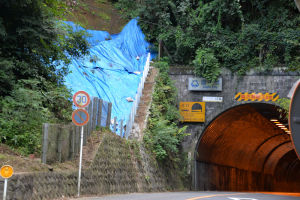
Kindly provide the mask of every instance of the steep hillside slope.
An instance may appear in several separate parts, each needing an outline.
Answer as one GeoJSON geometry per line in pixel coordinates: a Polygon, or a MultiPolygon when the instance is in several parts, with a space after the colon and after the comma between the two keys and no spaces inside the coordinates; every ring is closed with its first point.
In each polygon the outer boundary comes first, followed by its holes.
{"type": "Polygon", "coordinates": [[[75,6],[73,11],[73,15],[68,17],[67,20],[77,22],[84,26],[85,28],[95,30],[100,30],[107,31],[111,34],[119,33],[127,22],[121,18],[121,15],[117,9],[113,5],[111,1],[107,0],[80,0],[76,6],[75,6]]]}
{"type": "MultiPolygon", "coordinates": [[[[83,167],[81,185],[81,195],[98,195],[118,193],[159,191],[176,190],[181,190],[187,187],[183,182],[179,175],[179,169],[169,162],[159,163],[144,149],[143,144],[135,141],[128,141],[112,133],[103,133],[97,132],[100,136],[101,141],[96,155],[91,165],[87,167],[83,167]]],[[[33,173],[16,174],[9,180],[8,193],[8,199],[20,200],[51,199],[74,196],[77,194],[77,170],[58,171],[33,173]]],[[[0,179],[0,187],[3,187],[3,179],[0,179]]],[[[1,190],[0,195],[2,195],[1,190]]]]}

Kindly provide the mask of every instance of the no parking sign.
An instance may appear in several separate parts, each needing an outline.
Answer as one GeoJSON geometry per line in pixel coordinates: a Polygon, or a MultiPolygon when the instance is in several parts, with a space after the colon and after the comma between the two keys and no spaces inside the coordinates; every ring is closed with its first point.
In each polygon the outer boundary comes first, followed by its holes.
{"type": "Polygon", "coordinates": [[[78,109],[74,111],[73,110],[72,116],[72,120],[75,125],[79,126],[83,126],[87,124],[89,120],[89,115],[87,111],[83,109],[78,109]]]}

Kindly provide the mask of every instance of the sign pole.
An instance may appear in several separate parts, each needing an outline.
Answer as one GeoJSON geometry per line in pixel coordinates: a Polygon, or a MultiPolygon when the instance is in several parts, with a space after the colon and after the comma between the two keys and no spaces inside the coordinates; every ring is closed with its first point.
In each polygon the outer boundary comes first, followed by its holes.
{"type": "Polygon", "coordinates": [[[1,177],[4,178],[4,185],[3,196],[3,200],[6,200],[7,186],[8,178],[10,178],[13,174],[13,168],[9,165],[5,165],[1,167],[0,172],[1,177]]]}
{"type": "Polygon", "coordinates": [[[81,177],[82,161],[82,157],[83,141],[83,125],[81,128],[81,132],[80,141],[81,139],[80,148],[80,152],[79,167],[78,182],[78,198],[80,195],[80,185],[81,177]]]}
{"type": "Polygon", "coordinates": [[[84,130],[83,126],[89,121],[89,115],[87,111],[81,108],[85,108],[90,102],[90,98],[87,92],[83,91],[77,91],[73,96],[73,102],[78,109],[72,112],[72,120],[75,125],[80,126],[81,126],[80,146],[79,171],[78,172],[78,198],[80,195],[80,187],[81,179],[82,161],[83,141],[83,136],[84,130]]]}
{"type": "Polygon", "coordinates": [[[5,178],[4,181],[4,187],[3,196],[3,200],[6,200],[7,186],[7,178],[5,178]]]}

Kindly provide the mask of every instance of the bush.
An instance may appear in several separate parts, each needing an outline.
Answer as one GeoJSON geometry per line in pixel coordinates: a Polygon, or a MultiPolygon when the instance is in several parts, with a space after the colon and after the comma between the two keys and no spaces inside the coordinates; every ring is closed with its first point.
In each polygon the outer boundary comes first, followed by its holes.
{"type": "Polygon", "coordinates": [[[198,49],[196,53],[196,56],[194,62],[193,60],[194,68],[194,72],[196,76],[202,77],[209,81],[209,82],[213,83],[217,80],[221,73],[220,65],[218,61],[214,55],[213,51],[210,49],[198,49]]]}
{"type": "MultiPolygon", "coordinates": [[[[50,108],[52,107],[46,107],[45,104],[48,104],[49,97],[56,99],[62,98],[66,101],[65,97],[70,93],[58,92],[54,95],[54,90],[48,93],[44,93],[38,90],[39,81],[35,80],[19,80],[14,90],[12,91],[11,96],[6,96],[0,100],[0,105],[1,109],[0,116],[0,141],[18,150],[20,153],[25,155],[33,153],[39,153],[41,149],[41,137],[42,123],[47,122],[58,122],[57,113],[50,108]]],[[[62,108],[62,110],[58,113],[64,113],[71,117],[71,103],[63,105],[67,107],[67,109],[60,107],[55,109],[62,108]]],[[[61,103],[56,101],[53,105],[53,107],[58,104],[55,103],[61,103]]]]}
{"type": "Polygon", "coordinates": [[[224,67],[241,75],[245,74],[250,69],[257,69],[261,71],[267,71],[277,67],[285,67],[291,71],[300,70],[300,45],[299,41],[300,29],[300,17],[299,12],[295,5],[294,1],[276,0],[217,0],[201,1],[179,0],[144,0],[138,3],[134,0],[119,0],[120,7],[127,17],[139,17],[139,23],[148,40],[154,44],[158,45],[158,41],[162,41],[174,63],[179,64],[192,64],[194,59],[195,70],[196,72],[212,81],[219,73],[218,67],[224,67]],[[207,61],[208,63],[202,64],[202,61],[207,61]],[[213,66],[213,69],[209,70],[209,66],[213,66]]]}
{"type": "Polygon", "coordinates": [[[71,57],[79,57],[88,53],[89,44],[86,39],[86,33],[83,31],[73,32],[72,28],[59,22],[69,10],[67,4],[70,1],[52,0],[16,0],[12,1],[0,1],[0,113],[0,142],[7,144],[18,150],[23,154],[35,153],[40,151],[41,141],[41,128],[43,122],[70,121],[72,105],[70,101],[71,96],[70,92],[62,84],[64,75],[68,72],[68,66],[71,57]],[[55,68],[60,64],[64,66],[59,69],[55,68]]]}
{"type": "Polygon", "coordinates": [[[180,143],[186,134],[185,133],[186,127],[179,128],[177,124],[179,122],[180,116],[178,109],[175,105],[176,105],[176,97],[177,93],[176,89],[173,84],[168,75],[169,68],[169,64],[165,61],[155,63],[155,65],[160,71],[159,75],[156,80],[156,83],[154,91],[152,104],[150,109],[151,111],[148,123],[148,128],[144,137],[145,144],[152,150],[158,160],[163,160],[167,158],[171,158],[173,155],[177,155],[180,143]]]}

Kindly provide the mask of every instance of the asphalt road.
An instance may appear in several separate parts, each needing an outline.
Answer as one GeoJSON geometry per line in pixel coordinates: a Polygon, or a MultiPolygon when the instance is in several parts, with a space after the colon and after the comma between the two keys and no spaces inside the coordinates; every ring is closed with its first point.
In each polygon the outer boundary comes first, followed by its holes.
{"type": "Polygon", "coordinates": [[[165,193],[138,193],[119,195],[113,195],[97,197],[92,197],[76,198],[76,200],[300,200],[300,194],[280,193],[245,193],[223,192],[167,192],[165,193]]]}

